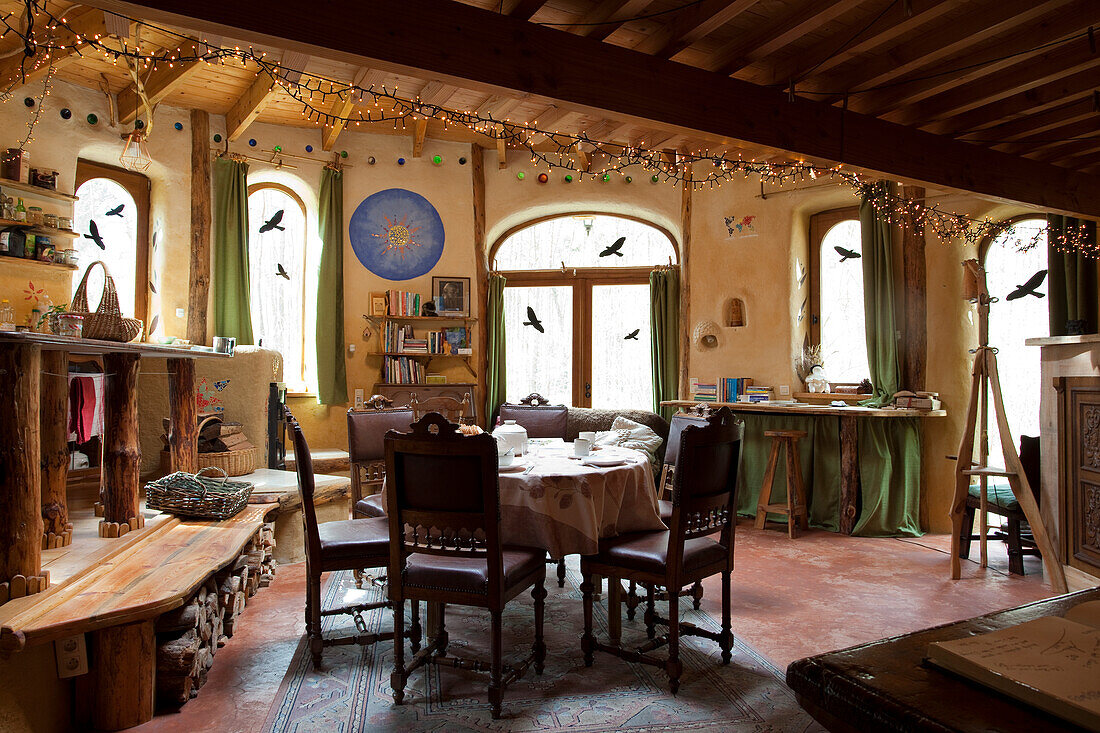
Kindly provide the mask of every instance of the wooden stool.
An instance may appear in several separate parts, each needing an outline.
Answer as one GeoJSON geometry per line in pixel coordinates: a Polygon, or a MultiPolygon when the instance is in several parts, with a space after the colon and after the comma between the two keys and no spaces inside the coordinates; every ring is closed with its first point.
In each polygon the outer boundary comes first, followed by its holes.
{"type": "Polygon", "coordinates": [[[808,517],[804,486],[798,450],[798,441],[808,435],[805,431],[793,430],[769,430],[764,432],[764,436],[774,439],[760,492],[755,520],[755,529],[764,529],[768,512],[787,515],[788,533],[790,538],[798,538],[801,529],[808,529],[808,517]],[[785,503],[769,503],[781,448],[786,445],[786,462],[787,494],[785,503]]]}

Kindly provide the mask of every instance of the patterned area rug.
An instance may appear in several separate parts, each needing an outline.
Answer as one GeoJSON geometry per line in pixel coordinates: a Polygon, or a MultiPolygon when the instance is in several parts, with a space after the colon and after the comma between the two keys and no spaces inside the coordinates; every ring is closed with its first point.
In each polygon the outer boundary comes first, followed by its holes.
{"type": "MultiPolygon", "coordinates": [[[[488,675],[432,665],[415,670],[408,682],[404,705],[394,706],[389,683],[393,649],[391,641],[370,647],[346,646],[326,648],[321,670],[314,669],[303,637],[263,729],[278,732],[390,730],[413,731],[743,731],[823,731],[798,705],[778,669],[753,649],[737,641],[730,666],[721,666],[719,646],[707,640],[691,638],[681,644],[684,668],[679,695],[671,696],[664,671],[597,652],[592,668],[584,667],[579,641],[583,620],[578,568],[571,563],[565,588],[559,588],[548,565],[545,629],[548,654],[544,675],[535,675],[532,668],[505,691],[502,719],[492,721],[487,700],[488,675]]],[[[447,616],[451,654],[488,660],[489,617],[486,611],[449,606],[447,616]]],[[[527,593],[510,602],[504,614],[504,661],[525,657],[533,640],[533,602],[527,593]]],[[[350,571],[334,575],[324,593],[325,608],[340,602],[350,592],[366,598],[381,598],[384,589],[355,590],[350,571]]],[[[636,621],[623,620],[623,641],[628,647],[645,643],[645,631],[640,612],[636,621]]],[[[684,600],[681,605],[682,619],[716,631],[720,624],[684,600]]],[[[392,614],[386,609],[365,614],[369,630],[392,628],[392,614]]],[[[327,633],[355,633],[350,617],[328,617],[324,627],[327,633]]],[[[606,640],[606,599],[595,607],[596,634],[606,640]]]]}

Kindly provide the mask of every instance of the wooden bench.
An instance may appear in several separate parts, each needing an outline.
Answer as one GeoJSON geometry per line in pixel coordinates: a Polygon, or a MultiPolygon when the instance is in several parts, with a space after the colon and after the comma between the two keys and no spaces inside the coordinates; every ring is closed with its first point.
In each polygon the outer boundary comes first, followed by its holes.
{"type": "MultiPolygon", "coordinates": [[[[203,616],[218,622],[197,630],[212,638],[211,657],[221,634],[224,613],[236,614],[244,600],[234,588],[249,571],[242,569],[271,548],[254,548],[258,538],[263,537],[266,518],[279,504],[250,505],[232,519],[221,522],[183,521],[175,517],[167,518],[125,548],[39,594],[0,606],[0,654],[9,655],[31,646],[90,633],[89,674],[83,683],[95,704],[90,720],[97,729],[115,730],[137,725],[152,718],[159,660],[157,619],[213,593],[211,607],[217,613],[203,616]],[[234,604],[227,610],[223,602],[234,604]]],[[[179,633],[179,624],[168,632],[179,633]]]]}

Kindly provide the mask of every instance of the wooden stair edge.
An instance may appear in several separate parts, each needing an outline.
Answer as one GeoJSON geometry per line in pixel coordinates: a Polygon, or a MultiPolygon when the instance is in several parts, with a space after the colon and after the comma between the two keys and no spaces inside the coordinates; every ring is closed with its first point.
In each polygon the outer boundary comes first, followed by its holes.
{"type": "MultiPolygon", "coordinates": [[[[247,505],[241,513],[250,515],[245,522],[257,525],[242,535],[241,542],[218,563],[205,568],[190,585],[180,589],[169,597],[155,599],[127,607],[124,611],[117,611],[100,616],[95,615],[34,628],[33,622],[84,592],[79,586],[94,574],[98,576],[94,581],[98,583],[115,568],[115,564],[108,562],[95,563],[42,600],[54,599],[54,603],[34,604],[23,612],[33,614],[22,620],[16,613],[0,629],[0,655],[7,655],[23,648],[53,641],[72,635],[156,617],[180,606],[197,591],[207,577],[225,568],[239,556],[258,528],[277,505],[267,505],[247,505]],[[59,599],[60,595],[67,590],[75,595],[71,599],[59,599]]],[[[119,557],[125,549],[135,550],[141,544],[151,544],[171,527],[221,524],[213,521],[182,521],[177,517],[172,517],[161,531],[148,534],[112,555],[112,559],[119,557]]],[[[238,520],[239,515],[227,521],[238,520]]],[[[93,587],[86,589],[94,592],[93,587]]]]}

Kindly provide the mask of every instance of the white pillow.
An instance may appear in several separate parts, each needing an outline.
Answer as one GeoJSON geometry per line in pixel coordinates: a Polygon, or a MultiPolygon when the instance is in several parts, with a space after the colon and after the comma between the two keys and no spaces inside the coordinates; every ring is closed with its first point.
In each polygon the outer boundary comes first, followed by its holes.
{"type": "Polygon", "coordinates": [[[597,445],[618,446],[644,451],[649,457],[651,462],[656,462],[656,453],[664,441],[657,433],[647,426],[618,415],[614,421],[611,430],[598,432],[595,441],[597,445]]]}

